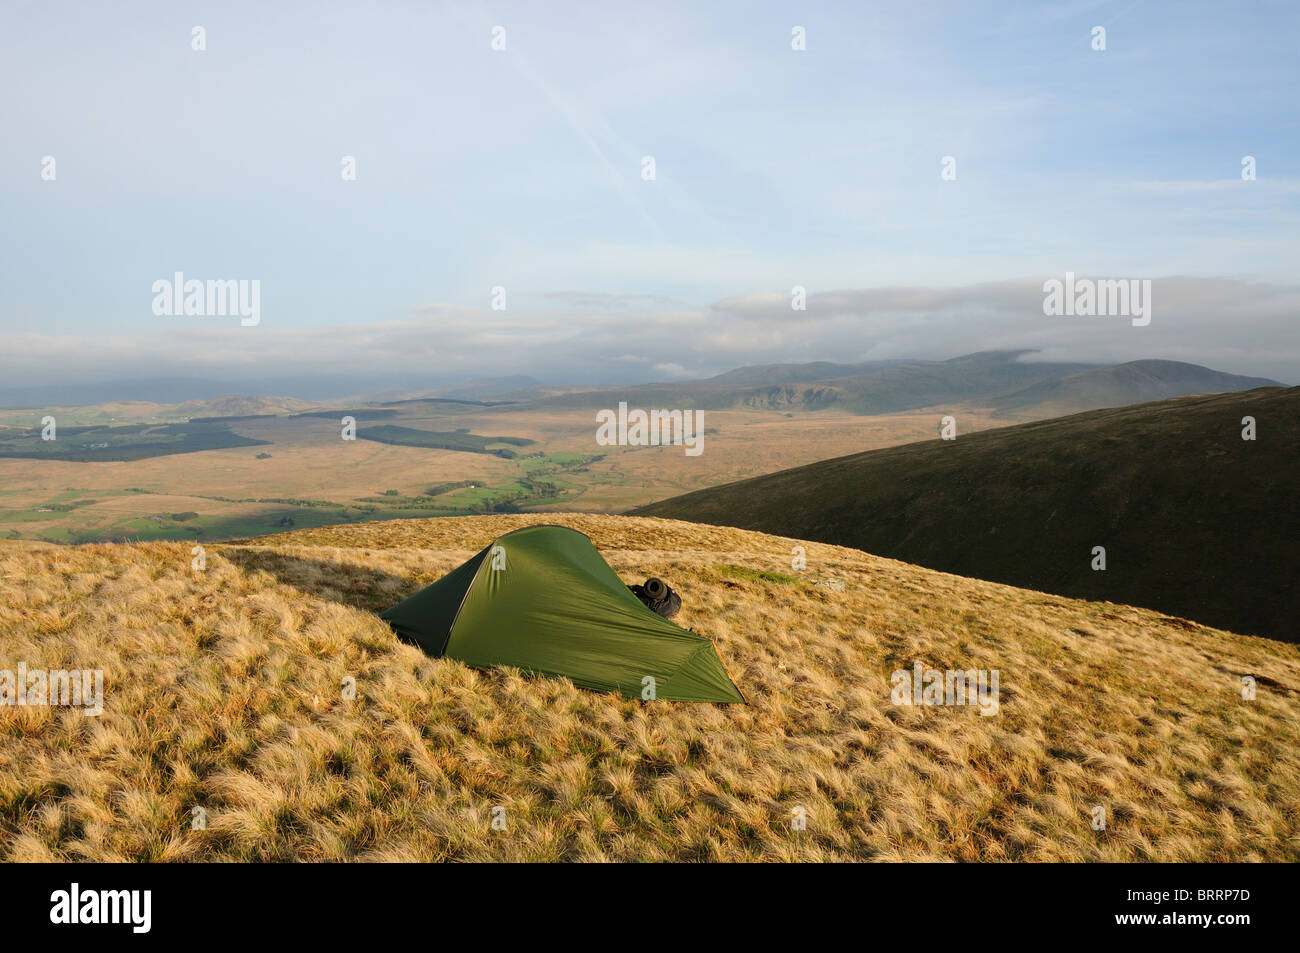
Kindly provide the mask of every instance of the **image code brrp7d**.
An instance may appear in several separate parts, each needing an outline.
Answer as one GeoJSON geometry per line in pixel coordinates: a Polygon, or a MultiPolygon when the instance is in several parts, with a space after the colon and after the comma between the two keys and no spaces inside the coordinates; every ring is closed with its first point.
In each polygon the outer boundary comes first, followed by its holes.
{"type": "Polygon", "coordinates": [[[485,3],[81,4],[12,3],[0,14],[3,228],[0,241],[0,873],[49,879],[33,921],[156,933],[177,908],[161,892],[212,878],[263,903],[226,865],[283,865],[264,890],[313,890],[305,865],[377,864],[376,892],[405,864],[977,864],[1043,910],[1075,891],[1106,924],[1250,926],[1252,893],[1232,870],[1300,861],[1300,232],[1297,7],[1208,3],[485,3]]]}

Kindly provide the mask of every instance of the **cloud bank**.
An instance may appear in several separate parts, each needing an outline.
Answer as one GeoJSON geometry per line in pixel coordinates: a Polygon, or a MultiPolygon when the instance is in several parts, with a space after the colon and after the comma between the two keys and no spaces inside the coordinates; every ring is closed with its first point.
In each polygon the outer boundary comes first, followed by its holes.
{"type": "Polygon", "coordinates": [[[808,289],[805,310],[793,310],[788,292],[753,293],[724,298],[704,307],[690,307],[659,296],[591,294],[569,291],[541,297],[555,306],[496,311],[439,304],[418,307],[402,320],[314,327],[277,327],[277,314],[265,313],[259,327],[241,327],[235,318],[155,318],[134,334],[49,336],[36,330],[0,334],[0,375],[10,386],[67,385],[165,376],[227,381],[255,392],[260,381],[294,378],[340,382],[340,393],[348,393],[347,381],[397,379],[437,386],[460,379],[527,374],[552,384],[628,383],[707,376],[742,365],[826,360],[849,362],[895,358],[943,359],[980,350],[1034,348],[1032,359],[1109,363],[1148,358],[1185,361],[1300,384],[1300,286],[1175,276],[1153,279],[1151,325],[1134,328],[1125,317],[1050,317],[1043,314],[1043,283],[1048,277],[948,287],[903,286],[821,291],[808,289]]]}

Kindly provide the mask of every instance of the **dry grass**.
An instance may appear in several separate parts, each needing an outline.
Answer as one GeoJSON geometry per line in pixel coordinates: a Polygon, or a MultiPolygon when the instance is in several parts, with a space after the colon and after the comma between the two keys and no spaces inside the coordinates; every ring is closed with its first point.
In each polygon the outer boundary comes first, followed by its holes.
{"type": "Polygon", "coordinates": [[[0,708],[0,855],[9,860],[833,860],[1300,860],[1300,650],[1117,605],[1081,602],[942,574],[832,546],[806,543],[808,567],[793,583],[725,568],[790,575],[791,541],[749,532],[653,519],[565,516],[468,518],[334,527],[209,548],[207,572],[191,572],[189,546],[166,544],[56,548],[0,546],[0,667],[99,668],[106,673],[106,712],[97,719],[69,709],[0,708]],[[752,706],[632,702],[509,670],[476,671],[400,644],[374,613],[451,568],[503,531],[546,520],[586,531],[627,581],[660,574],[683,593],[682,624],[710,635],[752,706]],[[933,667],[999,669],[1001,714],[982,718],[975,708],[896,707],[890,701],[890,672],[919,660],[933,667]],[[1262,676],[1256,701],[1241,700],[1240,676],[1262,676]],[[1111,822],[1104,833],[1090,827],[1092,806],[1105,805],[1111,822]],[[359,699],[343,701],[339,685],[351,674],[359,699]],[[790,829],[795,806],[807,810],[807,830],[790,829]],[[189,826],[195,805],[207,812],[207,830],[189,826]],[[505,831],[491,828],[492,808],[505,807],[505,831]]]}

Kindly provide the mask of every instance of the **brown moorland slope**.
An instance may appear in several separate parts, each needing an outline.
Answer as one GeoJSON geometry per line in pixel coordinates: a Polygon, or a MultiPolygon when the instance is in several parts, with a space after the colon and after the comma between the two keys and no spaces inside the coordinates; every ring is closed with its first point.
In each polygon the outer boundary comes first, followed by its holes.
{"type": "Polygon", "coordinates": [[[1180,398],[971,433],[963,431],[960,417],[956,440],[938,439],[850,455],[680,496],[633,510],[633,514],[732,526],[853,547],[940,570],[1083,598],[1146,606],[1227,629],[1290,641],[1300,641],[1300,416],[1300,386],[1180,398]],[[1256,440],[1242,439],[1245,417],[1254,417],[1256,440]],[[1105,571],[1093,567],[1097,546],[1105,548],[1105,571]]]}
{"type": "Polygon", "coordinates": [[[325,528],[208,547],[205,571],[193,571],[189,544],[161,543],[67,547],[0,546],[0,667],[102,668],[107,686],[103,716],[41,707],[0,708],[0,855],[7,860],[1080,860],[1300,860],[1300,648],[1223,632],[1140,608],[1072,600],[936,572],[834,546],[658,519],[565,515],[413,520],[325,528]],[[628,583],[658,574],[683,593],[680,623],[712,637],[750,706],[633,702],[510,670],[475,671],[400,643],[374,613],[436,578],[506,531],[549,520],[585,531],[628,583]],[[894,706],[890,673],[914,665],[1000,671],[1000,710],[990,718],[971,707],[894,706]],[[1242,699],[1242,676],[1257,677],[1257,698],[1242,699]],[[1096,806],[1107,809],[1106,831],[1090,826],[1096,806]],[[794,547],[803,545],[807,569],[791,570],[794,547]],[[492,808],[504,807],[505,830],[492,830],[492,808]],[[356,700],[340,697],[345,678],[356,678],[356,700]],[[806,811],[807,830],[791,829],[795,809],[806,811]],[[196,806],[206,812],[206,830],[191,828],[196,806]]]}

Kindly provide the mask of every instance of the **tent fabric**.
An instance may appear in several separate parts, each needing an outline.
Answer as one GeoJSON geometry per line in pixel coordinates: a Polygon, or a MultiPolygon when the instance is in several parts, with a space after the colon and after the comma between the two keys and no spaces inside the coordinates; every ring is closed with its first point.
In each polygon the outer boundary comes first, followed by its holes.
{"type": "Polygon", "coordinates": [[[588,536],[566,527],[539,524],[506,534],[448,575],[381,614],[398,635],[432,654],[457,659],[473,667],[513,666],[531,672],[568,678],[581,687],[641,698],[646,677],[654,678],[654,697],[661,700],[712,702],[744,702],[711,641],[677,626],[644,606],[598,553],[588,536]]]}

